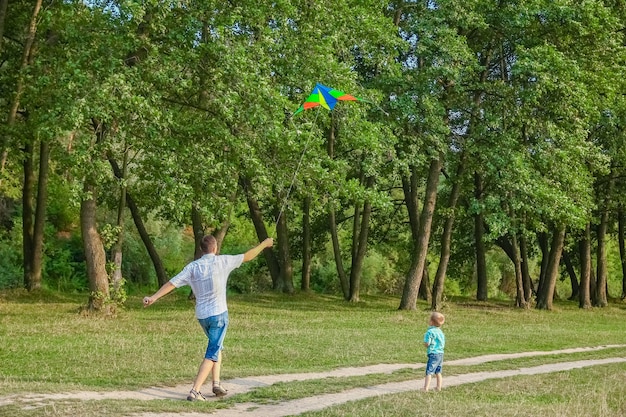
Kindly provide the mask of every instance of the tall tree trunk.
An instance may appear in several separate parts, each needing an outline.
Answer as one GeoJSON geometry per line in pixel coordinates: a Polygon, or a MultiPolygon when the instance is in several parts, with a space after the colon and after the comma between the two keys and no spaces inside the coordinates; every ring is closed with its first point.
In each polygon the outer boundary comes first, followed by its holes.
{"type": "Polygon", "coordinates": [[[80,214],[81,228],[84,252],[90,291],[90,296],[87,310],[108,313],[111,305],[106,302],[110,295],[108,277],[106,269],[106,257],[104,247],[97,229],[96,216],[96,187],[86,180],[84,187],[85,196],[81,203],[80,214]]]}
{"type": "MultiPolygon", "coordinates": [[[[269,237],[264,223],[262,214],[258,203],[252,194],[251,184],[248,178],[240,178],[240,183],[245,194],[252,221],[258,238],[260,242],[269,237]]],[[[281,290],[282,286],[281,277],[280,265],[271,248],[266,248],[263,252],[272,280],[274,290],[281,290]]]]}
{"type": "Polygon", "coordinates": [[[552,309],[553,301],[557,278],[559,274],[559,268],[564,242],[566,226],[563,224],[557,227],[554,231],[550,252],[547,271],[546,269],[545,283],[542,286],[537,298],[537,309],[545,309],[550,310],[552,309]]]}
{"type": "MultiPolygon", "coordinates": [[[[440,154],[439,157],[431,161],[426,187],[425,196],[425,200],[419,222],[418,240],[414,251],[412,254],[411,268],[405,281],[402,297],[399,309],[404,310],[415,310],[416,306],[419,289],[426,263],[426,259],[437,196],[437,191],[442,163],[442,157],[440,154]]],[[[407,209],[411,209],[407,201],[407,209]]]]}
{"type": "MultiPolygon", "coordinates": [[[[484,237],[484,216],[481,209],[479,212],[474,215],[474,233],[475,247],[476,263],[477,285],[477,301],[487,301],[488,296],[487,283],[486,252],[484,237]]],[[[481,201],[483,197],[483,188],[482,179],[477,171],[474,175],[475,197],[477,201],[481,201]]]]}
{"type": "MultiPolygon", "coordinates": [[[[3,49],[4,31],[7,12],[8,4],[8,0],[0,0],[0,55],[2,55],[3,49]]],[[[0,173],[4,172],[6,162],[8,155],[5,145],[4,141],[0,141],[0,154],[1,152],[0,161],[0,173]]],[[[0,177],[0,186],[3,180],[0,177]]]]}
{"type": "Polygon", "coordinates": [[[229,219],[224,219],[221,224],[220,227],[214,230],[213,235],[215,237],[217,244],[218,250],[218,254],[220,250],[221,252],[221,246],[230,226],[231,222],[229,219]]]}
{"type": "MultiPolygon", "coordinates": [[[[354,200],[354,213],[352,225],[352,235],[351,256],[352,262],[356,258],[359,246],[359,237],[362,213],[361,212],[360,202],[354,200]]],[[[360,184],[364,184],[364,175],[365,174],[361,173],[359,181],[360,184]]]]}
{"type": "Polygon", "coordinates": [[[330,207],[329,214],[329,224],[333,249],[334,259],[344,299],[349,301],[350,295],[350,287],[348,278],[344,268],[338,236],[335,209],[330,207]]]}
{"type": "Polygon", "coordinates": [[[414,250],[416,249],[419,238],[420,230],[420,223],[419,200],[418,194],[419,186],[418,175],[415,167],[412,167],[410,177],[402,176],[403,191],[405,204],[407,207],[411,237],[414,244],[414,250]]]}
{"type": "MultiPolygon", "coordinates": [[[[154,267],[157,279],[157,283],[159,287],[165,284],[169,279],[159,255],[147,231],[141,216],[141,213],[131,194],[127,190],[126,195],[126,199],[127,205],[130,211],[136,228],[149,255],[154,267]]],[[[107,152],[107,158],[112,168],[114,175],[119,179],[123,179],[123,174],[117,162],[113,157],[112,152],[107,152]]]]}
{"type": "MultiPolygon", "coordinates": [[[[344,299],[349,301],[350,295],[350,286],[348,277],[343,266],[343,260],[341,254],[341,250],[339,242],[337,227],[335,208],[331,206],[329,210],[329,225],[333,249],[334,258],[338,276],[344,299]]],[[[327,153],[330,159],[334,159],[335,129],[335,118],[332,116],[330,128],[328,131],[327,149],[327,153]]]]}
{"type": "Polygon", "coordinates": [[[522,233],[519,240],[522,274],[523,285],[524,291],[524,297],[526,301],[530,304],[533,295],[533,291],[532,280],[530,276],[528,254],[526,237],[522,233]]]}
{"type": "MultiPolygon", "coordinates": [[[[352,264],[350,274],[350,296],[349,301],[354,302],[358,302],[360,299],[360,284],[363,264],[367,250],[367,243],[369,232],[370,220],[372,209],[371,201],[366,200],[363,205],[363,209],[360,218],[360,225],[358,233],[358,240],[355,242],[356,250],[353,248],[354,255],[352,259],[352,264]]],[[[369,177],[366,181],[366,187],[371,188],[374,183],[374,177],[369,177]]]]}
{"type": "Polygon", "coordinates": [[[435,311],[440,311],[442,307],[442,303],[445,280],[451,253],[451,241],[457,203],[460,194],[461,182],[461,177],[463,173],[465,165],[465,152],[463,152],[459,159],[459,163],[448,202],[448,208],[450,211],[445,222],[441,238],[441,246],[439,262],[433,286],[431,309],[435,311]]]}
{"type": "Polygon", "coordinates": [[[289,249],[289,234],[287,218],[287,212],[283,210],[278,219],[276,227],[278,242],[278,253],[280,265],[281,286],[282,291],[289,294],[295,293],[293,281],[293,267],[289,249]]]}
{"type": "Polygon", "coordinates": [[[128,150],[125,150],[123,157],[122,168],[122,180],[120,181],[116,225],[118,229],[117,238],[112,250],[112,259],[114,267],[112,275],[113,293],[114,297],[118,296],[122,287],[123,278],[122,273],[123,246],[124,240],[124,211],[126,207],[126,193],[127,195],[126,183],[128,160],[128,150]]]}
{"type": "MultiPolygon", "coordinates": [[[[477,301],[487,301],[488,295],[486,259],[486,251],[484,239],[484,215],[481,208],[474,218],[474,225],[476,260],[477,288],[477,301]]],[[[489,69],[492,58],[496,49],[496,44],[491,38],[481,56],[481,65],[484,69],[479,76],[480,84],[485,83],[489,75],[489,69]]],[[[484,91],[476,90],[473,96],[472,123],[480,119],[481,105],[484,91]]],[[[474,171],[474,187],[475,197],[478,202],[482,201],[484,192],[482,179],[479,172],[474,171]]],[[[502,77],[507,77],[503,72],[502,77]]]]}
{"type": "MultiPolygon", "coordinates": [[[[407,284],[406,280],[410,279],[414,281],[417,268],[418,268],[419,258],[415,255],[418,251],[420,231],[419,201],[418,194],[419,184],[417,172],[415,167],[411,167],[411,174],[409,177],[402,175],[402,181],[405,206],[406,204],[409,220],[409,226],[411,233],[413,249],[411,253],[411,264],[405,282],[405,293],[407,289],[407,284]]],[[[416,307],[402,307],[402,301],[399,309],[413,309],[416,307]]],[[[407,294],[407,299],[412,299],[413,294],[407,294]]],[[[421,280],[422,276],[420,275],[419,279],[421,288],[421,280]]],[[[419,289],[418,294],[414,296],[419,298],[419,289]]]]}
{"type": "Polygon", "coordinates": [[[618,225],[617,228],[617,239],[619,243],[619,256],[622,266],[622,300],[626,298],[626,246],[624,243],[624,207],[620,206],[617,216],[618,225]]]}
{"type": "Polygon", "coordinates": [[[35,209],[33,205],[34,203],[34,185],[35,179],[33,163],[33,145],[31,141],[27,141],[24,147],[24,157],[23,162],[24,180],[22,192],[22,220],[23,242],[23,254],[24,282],[25,288],[29,289],[33,286],[32,279],[33,239],[34,227],[33,218],[35,209]]]}
{"type": "Polygon", "coordinates": [[[131,194],[127,192],[127,204],[132,216],[136,228],[149,255],[154,267],[158,285],[159,287],[165,284],[169,279],[164,267],[162,261],[146,228],[142,219],[140,211],[131,194]]]}
{"type": "Polygon", "coordinates": [[[609,208],[613,187],[615,174],[613,170],[609,173],[607,188],[604,192],[604,197],[601,204],[600,222],[597,228],[597,266],[596,289],[596,296],[594,299],[594,305],[597,307],[606,307],[608,303],[607,285],[608,281],[607,276],[607,264],[606,241],[609,219],[609,208]]]}
{"type": "Polygon", "coordinates": [[[303,205],[303,216],[302,221],[303,225],[302,240],[302,265],[301,288],[302,291],[307,292],[310,290],[311,262],[311,230],[310,219],[311,197],[312,196],[308,195],[304,198],[303,205]]]}
{"type": "Polygon", "coordinates": [[[546,272],[548,268],[549,258],[549,251],[548,238],[547,233],[543,232],[539,232],[537,235],[538,243],[542,254],[541,261],[540,273],[537,285],[537,289],[536,292],[538,293],[542,291],[542,287],[545,282],[546,272]]]}
{"type": "Polygon", "coordinates": [[[608,213],[603,213],[601,216],[600,223],[597,227],[597,271],[595,287],[594,307],[606,307],[608,304],[606,287],[607,281],[607,266],[606,243],[606,236],[608,224],[608,213]]]}
{"type": "Polygon", "coordinates": [[[588,309],[592,307],[590,289],[591,277],[591,232],[591,226],[588,222],[585,229],[584,235],[579,244],[580,251],[581,265],[579,292],[579,307],[581,308],[588,309]]]}
{"type": "Polygon", "coordinates": [[[432,288],[430,283],[429,264],[428,260],[427,260],[423,271],[422,278],[418,295],[419,298],[428,302],[428,303],[432,303],[432,288]]]}
{"type": "Polygon", "coordinates": [[[31,280],[28,290],[30,291],[41,288],[42,280],[42,276],[44,247],[44,230],[46,217],[47,203],[47,195],[50,145],[45,141],[41,140],[40,146],[37,200],[34,223],[32,243],[33,243],[31,269],[31,280]]]}
{"type": "Polygon", "coordinates": [[[565,265],[567,271],[570,278],[571,288],[571,295],[567,300],[575,300],[579,298],[579,284],[577,276],[575,270],[573,266],[569,252],[565,251],[563,253],[563,258],[565,265]]]}
{"type": "Polygon", "coordinates": [[[526,299],[523,278],[521,254],[518,241],[518,221],[515,210],[509,205],[508,210],[509,218],[512,219],[511,248],[511,259],[514,266],[516,285],[516,306],[522,308],[529,308],[529,299],[526,299]]]}
{"type": "MultiPolygon", "coordinates": [[[[526,299],[523,284],[522,264],[519,246],[516,234],[512,234],[510,241],[507,237],[503,236],[497,239],[496,242],[501,249],[505,252],[513,264],[515,273],[516,283],[516,307],[528,308],[528,300],[526,299]]],[[[512,219],[512,214],[509,215],[512,219]]]]}
{"type": "Polygon", "coordinates": [[[593,257],[591,257],[591,258],[590,283],[589,282],[590,290],[590,297],[592,301],[592,306],[593,304],[593,300],[595,300],[596,296],[596,283],[595,270],[593,266],[593,257]]]}
{"type": "Polygon", "coordinates": [[[521,258],[517,237],[515,233],[513,233],[512,238],[512,246],[514,257],[513,261],[514,265],[516,281],[516,306],[522,308],[529,308],[529,301],[525,298],[525,294],[523,282],[523,278],[521,258]]]}
{"type": "MultiPolygon", "coordinates": [[[[18,77],[14,95],[11,102],[10,109],[6,124],[10,127],[15,123],[20,105],[22,95],[24,91],[24,71],[32,61],[34,53],[34,47],[39,13],[42,5],[42,0],[36,0],[30,20],[26,38],[22,52],[22,56],[18,72],[18,77]]],[[[2,136],[0,144],[0,150],[2,153],[2,159],[0,162],[0,173],[4,170],[8,152],[6,146],[6,139],[2,136]]],[[[7,4],[0,3],[0,8],[4,8],[4,14],[2,24],[4,27],[4,19],[6,15],[6,10],[7,4]]]]}
{"type": "Polygon", "coordinates": [[[192,229],[194,237],[194,259],[199,259],[203,254],[201,247],[201,243],[203,238],[206,233],[203,223],[201,214],[196,201],[193,201],[191,207],[191,211],[192,229]]]}

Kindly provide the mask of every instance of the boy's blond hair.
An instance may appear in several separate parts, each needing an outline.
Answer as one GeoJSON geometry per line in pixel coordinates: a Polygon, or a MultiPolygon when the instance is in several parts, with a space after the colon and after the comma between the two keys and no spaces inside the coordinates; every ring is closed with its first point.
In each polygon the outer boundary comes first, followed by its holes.
{"type": "Polygon", "coordinates": [[[445,320],[445,316],[442,314],[438,312],[433,312],[430,317],[430,321],[435,325],[438,327],[440,327],[444,324],[445,320]]]}

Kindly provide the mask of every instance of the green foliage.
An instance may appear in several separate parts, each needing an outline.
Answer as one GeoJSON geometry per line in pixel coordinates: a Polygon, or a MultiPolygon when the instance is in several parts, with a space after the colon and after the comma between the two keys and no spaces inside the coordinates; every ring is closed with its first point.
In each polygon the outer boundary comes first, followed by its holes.
{"type": "MultiPolygon", "coordinates": [[[[125,232],[123,244],[122,273],[126,280],[127,286],[131,292],[135,287],[145,287],[151,284],[156,286],[156,277],[153,265],[143,243],[137,233],[128,227],[125,232]]],[[[164,252],[167,256],[177,249],[176,245],[172,245],[164,252]]]]}
{"type": "Polygon", "coordinates": [[[106,251],[107,250],[111,249],[116,242],[117,242],[118,236],[120,232],[120,227],[111,225],[110,223],[106,223],[100,227],[98,231],[104,247],[106,251]]]}
{"type": "Polygon", "coordinates": [[[333,259],[327,257],[319,258],[317,257],[312,260],[311,281],[310,285],[312,290],[317,293],[326,294],[341,294],[341,288],[337,272],[336,266],[333,259]]]}
{"type": "Polygon", "coordinates": [[[0,233],[0,290],[12,288],[17,288],[23,286],[23,267],[21,251],[21,236],[17,229],[14,229],[9,232],[0,233]]]}
{"type": "Polygon", "coordinates": [[[127,299],[127,293],[125,287],[125,281],[123,278],[115,283],[111,280],[111,275],[109,275],[109,293],[106,294],[101,291],[91,292],[89,295],[91,300],[96,304],[100,306],[100,309],[99,313],[104,313],[105,316],[110,317],[116,316],[117,314],[124,305],[127,299]]]}
{"type": "Polygon", "coordinates": [[[63,234],[75,229],[79,220],[79,206],[72,201],[72,183],[69,181],[66,182],[61,176],[53,175],[49,178],[48,192],[51,197],[47,203],[47,221],[58,233],[63,234]]]}
{"type": "MultiPolygon", "coordinates": [[[[488,248],[500,237],[519,232],[531,237],[563,221],[572,235],[597,218],[597,209],[605,204],[613,215],[623,202],[624,118],[624,9],[609,2],[536,1],[514,4],[477,0],[403,3],[311,1],[247,2],[169,3],[127,1],[119,3],[66,1],[45,6],[37,21],[37,40],[27,66],[21,69],[26,30],[33,7],[12,1],[0,52],[0,111],[9,115],[21,79],[17,118],[14,124],[0,123],[0,154],[8,156],[0,170],[0,197],[20,201],[24,144],[47,140],[52,148],[45,246],[44,285],[64,291],[85,291],[87,287],[78,228],[84,181],[92,182],[99,205],[102,237],[108,249],[118,236],[113,221],[121,185],[131,194],[170,276],[178,272],[193,256],[193,239],[188,228],[192,206],[199,211],[206,231],[232,221],[222,253],[241,253],[258,241],[239,182],[244,178],[251,182],[250,196],[258,202],[271,235],[278,209],[284,205],[288,215],[293,259],[300,257],[302,199],[310,196],[316,221],[312,286],[317,292],[339,293],[339,283],[328,243],[326,220],[329,206],[337,209],[344,260],[352,247],[350,218],[366,198],[373,205],[369,248],[361,284],[364,293],[396,294],[410,263],[409,234],[400,178],[414,172],[420,194],[430,158],[441,157],[444,165],[429,259],[435,268],[442,223],[453,211],[446,200],[454,181],[461,185],[446,292],[450,295],[469,294],[473,288],[473,215],[484,214],[488,248]],[[318,80],[372,102],[340,103],[333,112],[309,111],[288,119],[318,80]],[[109,161],[121,164],[127,157],[126,178],[114,179],[109,161]],[[617,179],[612,193],[604,186],[609,172],[617,179]],[[473,175],[480,176],[485,188],[475,193],[473,175]],[[458,177],[455,173],[462,160],[467,166],[458,177]],[[367,188],[365,178],[376,178],[367,188]]],[[[155,283],[153,266],[130,220],[126,220],[122,270],[130,290],[155,283]]],[[[0,239],[0,287],[19,286],[22,279],[18,228],[0,239]]],[[[510,295],[511,261],[492,250],[488,259],[490,296],[510,295]]],[[[261,261],[238,270],[231,279],[233,292],[261,291],[272,286],[261,261]]],[[[609,293],[620,293],[620,270],[614,246],[609,257],[609,293]]]]}
{"type": "Polygon", "coordinates": [[[265,292],[272,290],[272,282],[270,278],[266,267],[254,262],[250,262],[244,264],[239,268],[232,272],[229,278],[228,285],[229,291],[240,294],[252,294],[265,292]]]}
{"type": "Polygon", "coordinates": [[[401,271],[397,267],[395,262],[390,258],[372,248],[368,253],[364,261],[363,268],[363,274],[361,280],[361,293],[373,295],[378,294],[393,295],[397,295],[401,294],[401,289],[404,283],[404,276],[401,271]]]}
{"type": "Polygon", "coordinates": [[[87,291],[89,287],[84,260],[84,255],[81,235],[75,232],[65,234],[61,234],[57,236],[47,236],[45,253],[46,257],[43,269],[43,282],[46,287],[59,291],[73,293],[79,292],[83,293],[87,291]]]}
{"type": "MultiPolygon", "coordinates": [[[[403,284],[403,276],[399,271],[396,253],[383,254],[375,248],[370,248],[364,260],[360,286],[360,293],[373,295],[377,294],[396,295],[400,294],[401,288],[403,284]]],[[[311,289],[316,292],[336,295],[341,294],[341,288],[331,247],[327,247],[326,252],[317,254],[312,258],[311,277],[311,289]]]]}
{"type": "Polygon", "coordinates": [[[181,229],[164,222],[156,221],[151,223],[153,231],[155,237],[153,241],[160,255],[168,275],[172,276],[178,273],[189,262],[193,260],[194,254],[194,242],[193,237],[188,230],[181,232],[181,229]]]}
{"type": "Polygon", "coordinates": [[[110,282],[111,287],[110,292],[110,300],[117,306],[115,307],[120,307],[124,305],[127,300],[128,296],[126,289],[126,280],[122,278],[117,283],[110,282]]]}

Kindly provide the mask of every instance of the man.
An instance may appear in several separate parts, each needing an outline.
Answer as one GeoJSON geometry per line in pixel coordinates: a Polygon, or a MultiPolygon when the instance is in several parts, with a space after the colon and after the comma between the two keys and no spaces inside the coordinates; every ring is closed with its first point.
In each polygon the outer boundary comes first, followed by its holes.
{"type": "Polygon", "coordinates": [[[200,367],[187,400],[192,401],[205,401],[206,399],[200,391],[201,387],[212,372],[213,392],[218,397],[226,395],[227,391],[220,385],[220,377],[223,342],[228,325],[228,313],[226,300],[227,282],[230,272],[239,267],[242,263],[253,260],[265,249],[273,246],[273,238],[268,238],[255,247],[243,254],[235,255],[217,255],[217,241],[212,235],[203,236],[200,246],[204,255],[200,258],[188,264],[181,272],[166,283],[154,294],[143,298],[144,307],[148,307],[156,301],[176,288],[186,285],[190,285],[196,298],[196,317],[208,338],[208,344],[204,359],[200,367]]]}

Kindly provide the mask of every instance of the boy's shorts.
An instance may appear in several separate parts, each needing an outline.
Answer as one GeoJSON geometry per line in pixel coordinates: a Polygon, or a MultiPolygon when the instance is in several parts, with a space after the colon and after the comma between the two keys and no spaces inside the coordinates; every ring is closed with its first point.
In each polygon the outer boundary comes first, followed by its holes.
{"type": "Polygon", "coordinates": [[[227,311],[221,314],[203,319],[198,319],[199,322],[209,340],[208,341],[208,345],[205,354],[205,358],[216,362],[218,361],[219,353],[222,350],[224,338],[228,327],[228,313],[227,311]]]}
{"type": "Polygon", "coordinates": [[[443,358],[443,353],[432,353],[428,355],[428,361],[426,367],[426,375],[440,374],[442,372],[443,358]]]}

